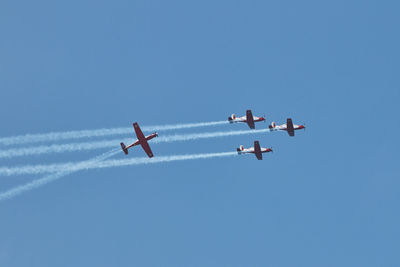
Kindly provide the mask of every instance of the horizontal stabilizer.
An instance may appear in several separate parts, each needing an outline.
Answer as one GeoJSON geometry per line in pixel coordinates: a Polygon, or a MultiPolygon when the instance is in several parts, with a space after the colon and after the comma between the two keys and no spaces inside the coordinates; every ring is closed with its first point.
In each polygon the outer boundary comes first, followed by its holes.
{"type": "Polygon", "coordinates": [[[120,144],[123,151],[127,156],[128,154],[128,150],[124,144],[124,143],[121,142],[120,144]]]}

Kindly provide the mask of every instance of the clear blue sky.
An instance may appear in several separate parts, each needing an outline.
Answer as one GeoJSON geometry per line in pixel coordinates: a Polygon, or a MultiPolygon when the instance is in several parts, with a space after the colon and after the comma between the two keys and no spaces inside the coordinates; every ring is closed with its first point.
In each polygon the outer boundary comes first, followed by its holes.
{"type": "MultiPolygon", "coordinates": [[[[233,112],[240,114],[250,107],[256,115],[266,114],[267,120],[281,123],[290,115],[296,123],[306,122],[308,129],[292,138],[282,133],[212,139],[190,142],[152,145],[154,155],[231,151],[241,144],[248,146],[257,138],[263,146],[273,146],[276,152],[258,161],[252,156],[170,163],[80,172],[0,204],[0,266],[318,266],[399,266],[400,237],[399,108],[399,1],[182,1],[5,1],[0,2],[0,108],[1,136],[43,132],[130,126],[134,120],[144,125],[223,120],[233,112]]],[[[88,159],[104,151],[93,151],[58,155],[2,160],[0,165],[41,164],[88,159]]],[[[1,191],[38,177],[1,177],[0,186],[1,191]]],[[[246,129],[246,125],[227,125],[179,132],[246,129]]],[[[139,149],[128,156],[144,156],[139,149]]],[[[114,158],[124,158],[122,153],[114,158]]]]}

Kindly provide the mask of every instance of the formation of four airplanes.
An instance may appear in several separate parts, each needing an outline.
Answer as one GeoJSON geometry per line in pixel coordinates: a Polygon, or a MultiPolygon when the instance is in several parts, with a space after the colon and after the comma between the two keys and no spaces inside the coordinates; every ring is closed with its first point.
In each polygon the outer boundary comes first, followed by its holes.
{"type": "MultiPolygon", "coordinates": [[[[144,150],[150,159],[154,156],[148,143],[148,141],[158,136],[157,132],[151,134],[147,136],[143,134],[137,122],[136,121],[133,125],[137,138],[137,140],[131,144],[126,147],[124,143],[120,143],[121,147],[123,151],[127,156],[128,152],[128,149],[135,146],[141,145],[144,150]]],[[[250,129],[255,129],[255,122],[265,121],[265,116],[261,117],[253,116],[251,110],[246,110],[246,116],[236,117],[234,113],[227,119],[231,123],[242,122],[247,123],[250,129]]],[[[270,131],[287,131],[290,136],[294,136],[294,131],[296,130],[305,129],[305,125],[294,125],[291,118],[287,118],[287,122],[281,125],[277,125],[273,121],[269,127],[270,131]]],[[[255,154],[258,160],[262,160],[262,153],[273,152],[272,148],[264,148],[260,147],[259,141],[254,141],[254,147],[249,148],[245,148],[241,145],[237,150],[238,154],[244,154],[248,153],[255,154]]]]}

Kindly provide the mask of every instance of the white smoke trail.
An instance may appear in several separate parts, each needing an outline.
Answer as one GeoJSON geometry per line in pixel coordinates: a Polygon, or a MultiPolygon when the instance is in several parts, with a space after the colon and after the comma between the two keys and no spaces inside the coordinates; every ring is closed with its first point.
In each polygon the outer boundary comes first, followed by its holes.
{"type": "MultiPolygon", "coordinates": [[[[41,134],[30,134],[7,137],[0,138],[0,145],[12,145],[32,143],[57,141],[71,139],[76,139],[94,137],[108,136],[113,135],[120,135],[133,133],[133,127],[125,127],[123,128],[113,128],[105,129],[85,130],[75,131],[57,132],[53,132],[41,134]]],[[[143,131],[164,131],[169,130],[191,128],[211,126],[226,124],[229,122],[225,121],[215,121],[213,122],[189,123],[185,124],[162,125],[154,126],[147,126],[141,127],[143,131]]]]}
{"type": "MultiPolygon", "coordinates": [[[[13,188],[1,193],[0,194],[0,201],[12,198],[18,195],[23,193],[34,189],[56,180],[61,178],[75,171],[71,168],[69,169],[65,168],[56,172],[33,181],[13,188]]],[[[119,151],[114,149],[108,152],[102,154],[92,159],[76,163],[75,167],[78,168],[83,166],[87,167],[99,162],[116,154],[119,151]]]]}
{"type": "Polygon", "coordinates": [[[107,160],[91,165],[87,167],[82,169],[90,169],[105,168],[125,166],[161,163],[165,162],[180,161],[188,160],[203,159],[213,158],[220,157],[225,157],[238,155],[237,152],[221,152],[217,153],[213,153],[193,154],[180,155],[162,156],[150,159],[145,157],[141,158],[136,158],[117,160],[107,160]]]}
{"type": "Polygon", "coordinates": [[[94,169],[136,165],[161,163],[166,162],[190,160],[232,156],[237,155],[237,152],[206,153],[202,154],[175,155],[169,156],[162,156],[154,158],[135,158],[119,160],[103,160],[115,154],[115,150],[114,150],[93,159],[81,162],[75,163],[58,164],[57,167],[55,163],[47,169],[44,165],[37,169],[33,168],[29,170],[34,172],[36,174],[41,173],[52,172],[57,168],[57,172],[23,185],[11,189],[0,194],[0,201],[12,198],[20,194],[34,189],[51,182],[59,179],[69,174],[82,170],[94,169]],[[41,170],[37,172],[36,170],[41,170]]]}
{"type": "MultiPolygon", "coordinates": [[[[98,141],[86,142],[63,144],[57,144],[48,146],[44,146],[28,147],[4,150],[0,150],[0,158],[10,158],[20,156],[27,156],[44,154],[51,153],[60,153],[76,151],[83,151],[90,150],[107,148],[118,147],[121,140],[119,139],[115,139],[113,140],[104,140],[98,141]]],[[[228,131],[210,132],[202,133],[186,134],[159,136],[150,142],[155,144],[160,143],[180,141],[188,141],[192,140],[201,139],[221,137],[241,135],[262,133],[269,132],[269,129],[263,129],[259,130],[250,130],[228,131]]],[[[130,138],[131,142],[134,138],[130,138]]]]}
{"type": "Polygon", "coordinates": [[[262,129],[258,130],[245,130],[227,131],[211,132],[201,133],[187,134],[173,135],[165,136],[161,136],[155,139],[154,139],[153,143],[171,142],[180,141],[189,141],[199,139],[213,138],[220,137],[234,136],[241,135],[254,134],[270,132],[270,130],[268,129],[262,129]]]}
{"type": "MultiPolygon", "coordinates": [[[[84,169],[98,168],[102,168],[106,167],[110,165],[115,166],[146,164],[173,161],[179,160],[194,159],[205,158],[223,156],[237,154],[237,152],[226,152],[222,153],[194,154],[185,155],[163,156],[159,156],[150,159],[146,157],[140,158],[134,158],[119,160],[111,160],[99,162],[97,159],[94,166],[92,160],[80,162],[75,162],[59,163],[43,165],[28,165],[13,167],[0,167],[0,176],[26,175],[28,174],[33,175],[49,173],[54,173],[60,171],[74,171],[84,169]]],[[[114,150],[111,156],[119,152],[120,151],[114,150]]]]}
{"type": "Polygon", "coordinates": [[[119,145],[120,139],[116,139],[114,140],[106,140],[89,142],[85,142],[64,144],[57,144],[46,146],[25,147],[21,148],[16,148],[4,150],[0,150],[0,158],[9,158],[21,156],[28,156],[45,154],[52,153],[59,153],[77,151],[91,150],[95,149],[116,147],[119,145]]]}

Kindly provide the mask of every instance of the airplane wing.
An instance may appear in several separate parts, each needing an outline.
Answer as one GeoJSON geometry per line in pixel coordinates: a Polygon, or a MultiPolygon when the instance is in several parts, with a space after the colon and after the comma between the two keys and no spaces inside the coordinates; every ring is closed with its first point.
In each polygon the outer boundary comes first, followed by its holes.
{"type": "Polygon", "coordinates": [[[259,141],[254,141],[254,151],[256,156],[258,160],[262,160],[262,155],[260,146],[259,141]]]}
{"type": "Polygon", "coordinates": [[[151,158],[153,157],[153,154],[149,145],[147,141],[148,140],[143,140],[145,141],[140,143],[142,147],[150,159],[151,158]]]}
{"type": "Polygon", "coordinates": [[[141,141],[146,140],[144,135],[141,130],[137,122],[136,122],[132,124],[134,125],[133,126],[137,137],[139,141],[139,142],[143,142],[141,141]]]}
{"type": "Polygon", "coordinates": [[[133,125],[135,132],[139,142],[146,153],[150,158],[153,157],[153,154],[148,143],[137,122],[136,121],[133,125]]]}
{"type": "Polygon", "coordinates": [[[253,116],[251,110],[247,110],[246,113],[246,120],[248,125],[251,129],[255,129],[255,126],[253,116]]]}
{"type": "Polygon", "coordinates": [[[286,126],[287,124],[287,131],[289,135],[289,136],[293,136],[295,135],[294,132],[294,128],[293,123],[291,118],[288,118],[287,121],[286,126]]]}

